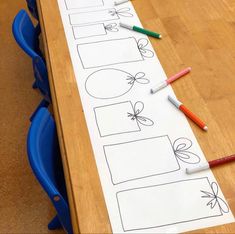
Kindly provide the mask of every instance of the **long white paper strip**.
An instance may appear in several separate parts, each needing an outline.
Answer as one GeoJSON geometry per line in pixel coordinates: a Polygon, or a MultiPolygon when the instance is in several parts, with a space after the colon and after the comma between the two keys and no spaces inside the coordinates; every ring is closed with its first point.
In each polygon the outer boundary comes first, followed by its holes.
{"type": "Polygon", "coordinates": [[[207,162],[184,115],[172,106],[167,99],[168,95],[175,95],[169,86],[152,96],[149,90],[156,84],[167,78],[156,55],[148,39],[145,35],[119,27],[119,20],[142,27],[131,2],[125,3],[119,6],[114,6],[113,0],[66,0],[67,8],[63,0],[58,1],[76,78],[90,136],[113,232],[118,233],[169,233],[184,232],[196,229],[232,222],[234,218],[213,175],[210,170],[191,175],[185,174],[185,168],[191,165],[207,162]]]}

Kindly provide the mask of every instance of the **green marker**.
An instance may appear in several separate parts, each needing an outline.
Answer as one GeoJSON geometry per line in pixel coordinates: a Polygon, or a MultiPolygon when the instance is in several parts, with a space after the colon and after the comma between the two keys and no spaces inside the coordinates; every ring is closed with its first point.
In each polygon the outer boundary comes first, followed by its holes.
{"type": "Polygon", "coordinates": [[[130,25],[123,23],[120,22],[120,26],[128,29],[142,33],[146,35],[151,36],[156,38],[161,39],[162,36],[160,36],[162,35],[155,32],[150,31],[139,27],[130,25]]]}

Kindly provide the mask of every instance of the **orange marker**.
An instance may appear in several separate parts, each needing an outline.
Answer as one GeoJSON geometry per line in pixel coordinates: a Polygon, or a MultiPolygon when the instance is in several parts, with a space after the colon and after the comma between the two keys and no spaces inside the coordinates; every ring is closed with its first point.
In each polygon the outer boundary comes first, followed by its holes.
{"type": "Polygon", "coordinates": [[[179,109],[189,118],[195,123],[202,129],[207,132],[208,128],[203,121],[198,118],[197,116],[184,106],[181,102],[174,98],[169,95],[168,98],[169,101],[179,109]]]}

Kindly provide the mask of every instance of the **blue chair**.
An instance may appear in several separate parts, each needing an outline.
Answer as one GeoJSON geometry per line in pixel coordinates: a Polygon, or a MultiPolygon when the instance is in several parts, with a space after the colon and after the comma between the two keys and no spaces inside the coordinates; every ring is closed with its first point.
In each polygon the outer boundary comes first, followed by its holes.
{"type": "Polygon", "coordinates": [[[27,6],[30,12],[34,18],[38,20],[38,18],[39,20],[37,7],[36,0],[26,0],[27,4],[27,6]]]}
{"type": "Polygon", "coordinates": [[[67,195],[66,191],[63,171],[60,154],[57,135],[55,122],[52,117],[47,108],[42,108],[36,112],[31,124],[28,134],[27,145],[28,156],[31,167],[37,179],[41,185],[48,195],[56,210],[57,214],[48,225],[48,229],[53,230],[62,227],[69,233],[72,233],[72,227],[70,219],[70,214],[67,199],[67,195]]]}
{"type": "Polygon", "coordinates": [[[42,54],[39,48],[39,39],[38,37],[40,33],[40,29],[39,26],[35,27],[34,26],[29,16],[25,10],[20,10],[18,14],[16,16],[13,22],[12,27],[13,34],[15,39],[18,44],[24,51],[24,52],[28,54],[32,59],[37,56],[42,56],[42,54]]]}
{"type": "Polygon", "coordinates": [[[13,23],[12,28],[13,34],[15,39],[18,44],[23,50],[23,51],[31,57],[33,65],[35,81],[32,88],[38,88],[43,95],[44,99],[39,105],[37,109],[44,106],[47,107],[51,101],[50,91],[47,71],[44,59],[43,60],[42,54],[39,48],[39,41],[38,37],[40,33],[40,29],[39,26],[35,27],[34,26],[29,16],[25,10],[21,10],[16,16],[13,23]]]}

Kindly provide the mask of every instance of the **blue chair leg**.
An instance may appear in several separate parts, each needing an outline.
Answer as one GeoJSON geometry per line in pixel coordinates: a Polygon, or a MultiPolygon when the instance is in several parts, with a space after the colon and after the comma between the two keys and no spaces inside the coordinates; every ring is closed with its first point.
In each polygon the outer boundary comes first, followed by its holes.
{"type": "Polygon", "coordinates": [[[40,103],[37,108],[33,113],[30,118],[31,123],[33,119],[36,114],[41,107],[46,107],[46,109],[49,105],[50,104],[47,100],[43,99],[40,103]]]}
{"type": "Polygon", "coordinates": [[[60,221],[57,215],[51,220],[51,221],[48,225],[48,229],[51,230],[53,230],[62,228],[62,226],[60,221]]]}

